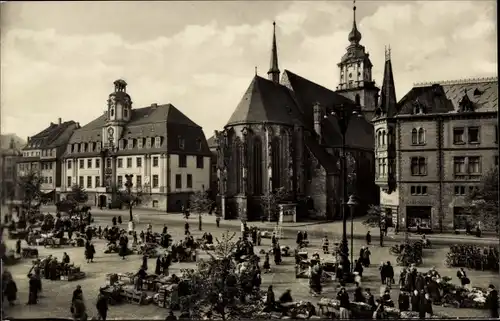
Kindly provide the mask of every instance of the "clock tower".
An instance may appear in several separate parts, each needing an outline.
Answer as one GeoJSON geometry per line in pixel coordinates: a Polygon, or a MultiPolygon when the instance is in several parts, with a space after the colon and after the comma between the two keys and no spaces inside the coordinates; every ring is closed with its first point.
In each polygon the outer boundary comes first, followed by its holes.
{"type": "Polygon", "coordinates": [[[377,88],[372,77],[372,64],[369,57],[369,53],[365,51],[365,47],[360,44],[362,36],[357,28],[356,19],[356,8],[354,0],[353,11],[353,26],[351,31],[348,36],[350,44],[347,48],[346,52],[338,65],[340,74],[340,82],[337,88],[337,92],[346,97],[356,102],[361,108],[366,120],[371,121],[375,114],[376,106],[378,99],[379,88],[377,88]]]}
{"type": "Polygon", "coordinates": [[[118,140],[121,138],[124,125],[130,120],[132,111],[132,102],[130,97],[126,92],[127,83],[124,80],[120,79],[114,82],[114,91],[109,96],[107,103],[106,122],[102,132],[103,146],[112,147],[118,147],[118,140]]]}

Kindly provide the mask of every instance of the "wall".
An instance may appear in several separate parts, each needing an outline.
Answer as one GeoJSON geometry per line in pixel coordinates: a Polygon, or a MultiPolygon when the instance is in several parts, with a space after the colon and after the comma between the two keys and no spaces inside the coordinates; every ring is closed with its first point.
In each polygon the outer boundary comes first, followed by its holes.
{"type": "Polygon", "coordinates": [[[211,158],[207,156],[203,157],[203,168],[197,168],[197,157],[188,155],[186,158],[186,168],[179,167],[179,155],[175,154],[170,154],[170,182],[171,180],[170,192],[180,193],[181,192],[190,192],[206,190],[210,189],[210,182],[211,158]],[[181,175],[182,179],[182,188],[176,188],[176,175],[181,175]],[[187,188],[187,175],[192,174],[192,188],[187,188]]]}

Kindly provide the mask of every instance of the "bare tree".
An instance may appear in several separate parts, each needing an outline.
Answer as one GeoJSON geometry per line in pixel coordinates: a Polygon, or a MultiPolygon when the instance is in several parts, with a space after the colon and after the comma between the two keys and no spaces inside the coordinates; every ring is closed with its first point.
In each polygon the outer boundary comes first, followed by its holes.
{"type": "Polygon", "coordinates": [[[278,219],[279,215],[279,203],[286,199],[288,195],[284,187],[281,187],[273,191],[268,192],[262,196],[261,200],[264,211],[268,217],[268,222],[274,219],[278,219]]]}
{"type": "Polygon", "coordinates": [[[374,205],[370,205],[370,207],[365,218],[365,219],[362,224],[366,226],[374,228],[378,228],[380,231],[380,246],[383,247],[384,245],[384,236],[386,220],[387,219],[385,213],[380,206],[374,205]]]}
{"type": "Polygon", "coordinates": [[[205,191],[197,191],[191,195],[190,198],[190,210],[193,212],[198,214],[199,223],[199,227],[198,225],[200,232],[202,229],[202,214],[205,213],[209,212],[212,207],[213,203],[213,201],[210,197],[209,193],[205,191]]]}
{"type": "Polygon", "coordinates": [[[39,206],[43,195],[41,191],[41,186],[43,182],[39,174],[35,171],[31,171],[26,174],[19,177],[17,182],[21,190],[23,197],[22,201],[23,207],[27,209],[29,214],[32,208],[33,202],[38,202],[39,206]]]}

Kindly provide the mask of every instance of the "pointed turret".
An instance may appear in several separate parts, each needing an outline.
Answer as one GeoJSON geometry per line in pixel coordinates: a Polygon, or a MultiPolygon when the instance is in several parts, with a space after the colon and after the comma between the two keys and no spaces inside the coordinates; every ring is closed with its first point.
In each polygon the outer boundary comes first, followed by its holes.
{"type": "Polygon", "coordinates": [[[380,102],[379,109],[380,107],[381,116],[383,115],[386,117],[392,117],[396,114],[397,110],[397,103],[395,90],[394,79],[392,68],[391,57],[391,51],[390,47],[385,49],[385,64],[384,73],[381,92],[380,95],[380,102]]]}
{"type": "Polygon", "coordinates": [[[351,43],[352,44],[359,44],[360,41],[362,37],[361,33],[358,31],[356,21],[356,9],[355,0],[353,2],[353,26],[351,31],[349,34],[348,39],[351,43]]]}
{"type": "Polygon", "coordinates": [[[276,24],[277,23],[273,22],[273,37],[272,48],[270,64],[270,68],[268,72],[268,79],[276,83],[279,83],[280,71],[278,65],[278,56],[276,38],[276,24]]]}

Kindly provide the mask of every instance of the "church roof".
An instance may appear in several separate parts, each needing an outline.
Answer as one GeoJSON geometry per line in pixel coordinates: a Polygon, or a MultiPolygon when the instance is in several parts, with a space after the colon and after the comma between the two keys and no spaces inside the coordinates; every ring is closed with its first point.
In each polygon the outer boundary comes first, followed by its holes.
{"type": "Polygon", "coordinates": [[[295,104],[286,87],[279,84],[256,75],[253,79],[238,105],[227,123],[227,126],[242,124],[261,123],[266,122],[288,124],[293,124],[292,113],[295,104]]]}
{"type": "MultiPolygon", "coordinates": [[[[169,152],[185,154],[209,154],[209,150],[201,127],[195,123],[172,104],[157,105],[153,104],[147,107],[132,109],[130,121],[124,126],[121,139],[134,139],[159,136],[165,138],[159,148],[152,147],[151,150],[144,148],[138,150],[136,145],[135,148],[118,151],[118,154],[140,154],[154,152],[169,152]],[[184,148],[180,148],[179,143],[179,136],[184,139],[184,148]],[[200,139],[202,143],[202,150],[198,151],[198,142],[200,139]]],[[[106,124],[106,115],[103,114],[86,125],[75,131],[68,144],[88,142],[101,142],[102,129],[106,124]]],[[[71,153],[72,156],[76,154],[82,154],[79,156],[90,156],[98,153],[94,152],[90,153],[71,153]]]]}
{"type": "Polygon", "coordinates": [[[426,110],[425,114],[448,113],[456,113],[461,111],[460,102],[466,97],[472,104],[472,110],[476,112],[498,112],[498,79],[496,78],[487,78],[471,79],[455,81],[445,81],[429,83],[416,84],[398,103],[399,115],[408,115],[413,114],[413,108],[415,104],[420,104],[424,106],[426,110]]]}
{"type": "MultiPolygon", "coordinates": [[[[303,114],[304,122],[308,128],[313,129],[313,108],[315,104],[325,107],[330,107],[344,105],[345,108],[356,108],[355,103],[350,99],[340,94],[286,70],[283,75],[282,83],[289,85],[294,94],[298,103],[299,107],[303,114]]],[[[349,124],[346,136],[346,143],[349,147],[373,150],[373,126],[363,118],[353,118],[349,124]]],[[[338,124],[331,116],[326,119],[322,119],[322,136],[325,144],[329,146],[336,147],[341,145],[341,133],[338,124]]]]}

